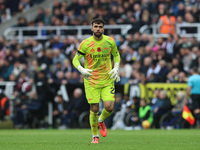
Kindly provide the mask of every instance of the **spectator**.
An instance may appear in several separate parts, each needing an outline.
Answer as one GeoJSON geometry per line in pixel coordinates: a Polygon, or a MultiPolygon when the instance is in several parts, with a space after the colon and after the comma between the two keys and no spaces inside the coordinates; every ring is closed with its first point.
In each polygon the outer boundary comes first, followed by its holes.
{"type": "Polygon", "coordinates": [[[164,3],[160,3],[158,6],[158,15],[161,16],[165,15],[165,13],[166,7],[164,3]]]}
{"type": "Polygon", "coordinates": [[[144,63],[143,64],[145,65],[141,67],[141,72],[145,74],[146,77],[147,73],[147,72],[150,67],[151,67],[152,59],[151,57],[148,57],[144,58],[144,63]]]}
{"type": "Polygon", "coordinates": [[[139,3],[135,3],[133,7],[134,13],[133,13],[136,18],[136,21],[139,22],[140,22],[141,16],[141,7],[139,3]]]}
{"type": "Polygon", "coordinates": [[[23,70],[20,74],[18,79],[16,85],[14,93],[15,97],[16,96],[20,95],[21,93],[25,93],[30,91],[31,89],[32,80],[28,77],[26,72],[24,71],[23,70]]]}
{"type": "Polygon", "coordinates": [[[23,69],[24,69],[22,64],[20,64],[20,61],[15,61],[14,66],[13,64],[13,69],[12,74],[15,74],[13,75],[18,76],[21,72],[23,69]]]}
{"type": "Polygon", "coordinates": [[[174,37],[175,45],[174,43],[173,52],[174,56],[177,56],[179,54],[180,50],[180,49],[182,46],[182,42],[180,36],[177,34],[175,34],[174,37]]]}
{"type": "Polygon", "coordinates": [[[138,121],[140,126],[142,126],[143,121],[148,121],[150,124],[151,126],[153,123],[153,113],[152,109],[147,103],[145,99],[141,99],[140,102],[139,114],[137,118],[136,116],[134,119],[135,122],[138,121]]]}
{"type": "Polygon", "coordinates": [[[10,108],[9,101],[8,97],[4,94],[2,89],[0,89],[0,121],[4,121],[6,116],[9,116],[10,112],[9,106],[10,108]]]}
{"type": "Polygon", "coordinates": [[[3,63],[1,67],[0,66],[1,73],[0,71],[0,76],[4,78],[4,80],[8,81],[9,80],[9,76],[12,72],[13,68],[13,65],[8,61],[10,60],[5,60],[1,63],[3,63]]]}
{"type": "MultiPolygon", "coordinates": [[[[150,42],[149,38],[150,38],[149,34],[145,33],[141,34],[141,46],[142,48],[149,44],[150,42]]],[[[139,54],[139,49],[138,52],[139,54]]]]}
{"type": "Polygon", "coordinates": [[[193,6],[192,9],[192,11],[191,11],[195,19],[195,22],[200,22],[200,20],[199,16],[200,18],[199,14],[199,10],[197,6],[193,6]]]}
{"type": "Polygon", "coordinates": [[[58,90],[57,94],[54,99],[53,112],[53,128],[57,128],[58,125],[62,125],[61,124],[61,122],[63,122],[64,117],[67,113],[67,107],[69,103],[70,102],[66,102],[63,98],[60,90],[59,92],[58,90]],[[61,119],[59,120],[60,122],[60,123],[57,123],[58,119],[61,119]]]}
{"type": "Polygon", "coordinates": [[[190,47],[185,47],[181,50],[185,52],[183,52],[183,57],[182,61],[183,65],[183,68],[186,73],[189,73],[191,64],[192,64],[192,61],[196,59],[196,56],[191,52],[190,47]]]}
{"type": "Polygon", "coordinates": [[[126,78],[130,78],[132,70],[132,68],[130,64],[125,62],[124,60],[121,60],[120,65],[119,72],[124,71],[125,71],[125,76],[126,78]]]}
{"type": "Polygon", "coordinates": [[[22,105],[21,106],[21,110],[23,114],[24,118],[24,123],[28,125],[29,125],[30,128],[34,128],[35,126],[35,128],[42,127],[43,123],[44,116],[46,115],[45,108],[44,110],[45,106],[44,100],[39,97],[38,96],[36,92],[37,91],[31,91],[29,94],[28,98],[31,99],[26,103],[22,105]],[[38,122],[34,122],[34,119],[37,119],[38,122]]]}
{"type": "Polygon", "coordinates": [[[9,78],[9,82],[10,81],[16,82],[16,76],[14,74],[10,74],[9,78]]]}
{"type": "Polygon", "coordinates": [[[171,65],[171,69],[176,68],[178,68],[179,71],[183,71],[183,66],[182,61],[181,61],[177,58],[176,57],[172,59],[171,65]]]}
{"type": "Polygon", "coordinates": [[[63,43],[60,41],[60,37],[57,35],[55,35],[54,38],[54,42],[52,48],[55,49],[61,49],[63,47],[63,43]]]}
{"type": "Polygon", "coordinates": [[[170,83],[177,83],[179,78],[178,74],[179,76],[179,70],[176,68],[174,68],[168,73],[167,78],[167,82],[170,83]]]}
{"type": "MultiPolygon", "coordinates": [[[[177,24],[183,25],[187,25],[186,20],[185,22],[184,17],[180,16],[177,16],[177,24]]],[[[183,27],[180,28],[180,33],[182,34],[186,34],[187,32],[187,28],[183,27]]]]}
{"type": "Polygon", "coordinates": [[[31,6],[31,0],[20,0],[20,2],[18,6],[18,11],[21,11],[19,12],[29,10],[31,6]]]}
{"type": "Polygon", "coordinates": [[[184,127],[182,124],[183,124],[184,120],[182,117],[182,112],[185,105],[184,99],[185,95],[182,91],[178,91],[176,95],[176,100],[177,100],[171,111],[167,115],[164,119],[164,121],[163,121],[161,126],[168,129],[174,129],[174,128],[178,129],[184,127]]]}
{"type": "Polygon", "coordinates": [[[52,24],[52,14],[51,10],[52,12],[51,8],[46,8],[45,11],[45,15],[43,21],[45,26],[53,25],[52,24]]]}
{"type": "Polygon", "coordinates": [[[63,70],[65,74],[68,72],[72,72],[73,71],[72,67],[71,62],[68,58],[66,58],[63,63],[63,70]]]}
{"type": "Polygon", "coordinates": [[[160,90],[159,89],[155,89],[154,94],[154,96],[150,103],[153,109],[157,106],[155,105],[157,101],[159,98],[159,94],[160,90]],[[155,106],[155,107],[154,108],[154,106],[155,106]]]}
{"type": "Polygon", "coordinates": [[[169,56],[173,56],[174,52],[173,49],[174,51],[174,47],[175,43],[173,35],[169,34],[167,38],[166,47],[166,54],[171,55],[169,56]]]}
{"type": "Polygon", "coordinates": [[[178,91],[176,95],[177,102],[176,103],[173,107],[172,109],[172,113],[178,114],[181,115],[183,108],[185,104],[184,99],[185,99],[185,95],[182,91],[178,91]]]}
{"type": "Polygon", "coordinates": [[[141,82],[141,72],[137,71],[138,70],[134,70],[133,69],[132,74],[129,80],[128,81],[129,84],[137,84],[141,82]]]}
{"type": "MultiPolygon", "coordinates": [[[[186,12],[184,16],[184,20],[185,20],[187,24],[195,23],[195,19],[193,15],[192,15],[190,11],[188,12],[186,12]]],[[[194,27],[190,27],[186,29],[186,33],[191,33],[189,34],[193,33],[197,33],[197,29],[194,27]]]]}
{"type": "Polygon", "coordinates": [[[160,31],[158,31],[162,34],[170,34],[174,35],[175,33],[175,29],[176,17],[172,15],[170,11],[168,10],[165,14],[161,14],[158,24],[158,29],[160,29],[160,31]]]}
{"type": "Polygon", "coordinates": [[[179,16],[184,17],[185,13],[185,8],[184,3],[179,3],[178,5],[178,9],[177,16],[179,16]]]}
{"type": "Polygon", "coordinates": [[[72,78],[71,82],[68,83],[72,84],[79,84],[80,80],[80,73],[76,70],[72,72],[72,78]]]}
{"type": "Polygon", "coordinates": [[[62,70],[58,70],[56,74],[56,76],[54,80],[54,83],[58,86],[62,84],[65,84],[63,85],[67,84],[67,78],[66,80],[65,75],[63,71],[62,70]]]}
{"type": "Polygon", "coordinates": [[[53,101],[53,96],[54,98],[53,94],[55,94],[50,90],[50,86],[48,82],[48,77],[46,76],[46,72],[43,70],[39,70],[41,71],[36,72],[34,79],[34,83],[36,90],[38,98],[42,103],[43,104],[41,109],[42,109],[44,113],[46,112],[47,108],[47,102],[49,101],[53,101]]]}
{"type": "Polygon", "coordinates": [[[198,64],[199,56],[200,52],[199,54],[199,48],[196,46],[195,45],[192,49],[192,54],[193,54],[195,59],[193,59],[190,67],[194,67],[194,66],[198,67],[199,62],[198,64]]]}
{"type": "Polygon", "coordinates": [[[166,65],[166,61],[164,60],[160,60],[159,63],[160,68],[161,68],[157,75],[158,75],[158,81],[161,82],[166,82],[166,74],[168,74],[168,69],[166,65]]]}
{"type": "Polygon", "coordinates": [[[75,43],[75,38],[71,36],[68,37],[64,39],[64,44],[62,48],[63,52],[66,56],[68,58],[70,58],[71,54],[73,50],[78,48],[76,44],[75,43]]]}
{"type": "Polygon", "coordinates": [[[135,16],[133,15],[131,15],[129,19],[129,23],[133,26],[132,27],[128,32],[129,34],[133,34],[139,30],[140,26],[140,25],[137,21],[135,16]]]}
{"type": "Polygon", "coordinates": [[[186,83],[187,82],[187,78],[185,73],[183,72],[179,72],[178,79],[178,83],[186,83]]]}
{"type": "Polygon", "coordinates": [[[152,21],[151,15],[149,11],[147,10],[149,9],[145,9],[142,11],[141,18],[140,22],[142,22],[140,24],[141,26],[146,25],[151,25],[152,21]]]}
{"type": "Polygon", "coordinates": [[[27,104],[28,100],[28,98],[27,93],[22,93],[22,92],[20,93],[16,96],[14,105],[15,109],[14,114],[12,117],[13,122],[14,126],[14,128],[18,129],[20,128],[24,128],[25,124],[26,126],[27,120],[25,116],[24,117],[25,112],[24,111],[21,107],[23,105],[27,104]]]}
{"type": "Polygon", "coordinates": [[[196,38],[195,37],[191,37],[190,39],[191,47],[192,48],[196,46],[197,47],[199,47],[199,44],[196,38]]]}
{"type": "Polygon", "coordinates": [[[156,102],[152,107],[155,109],[153,109],[154,115],[154,124],[156,128],[160,128],[160,123],[159,125],[160,119],[165,113],[166,113],[171,110],[171,103],[168,97],[167,96],[167,92],[163,90],[162,89],[159,93],[159,97],[156,102]]]}
{"type": "Polygon", "coordinates": [[[59,129],[61,129],[72,128],[73,126],[74,120],[77,116],[79,114],[85,110],[86,109],[82,106],[84,106],[83,103],[84,105],[83,96],[83,92],[80,88],[76,88],[73,93],[73,96],[71,101],[65,112],[66,112],[64,116],[63,123],[62,121],[62,126],[59,127],[59,129]]]}
{"type": "Polygon", "coordinates": [[[36,17],[34,22],[37,23],[41,21],[44,21],[45,16],[45,12],[43,8],[39,8],[38,11],[38,13],[36,17]]]}
{"type": "Polygon", "coordinates": [[[149,68],[148,68],[147,72],[146,79],[149,80],[152,74],[156,74],[154,75],[158,74],[159,70],[160,72],[160,66],[158,65],[157,64],[154,60],[153,62],[149,68]]]}
{"type": "Polygon", "coordinates": [[[39,51],[43,49],[43,45],[38,41],[33,39],[29,39],[31,40],[32,48],[33,52],[37,54],[39,51]]]}
{"type": "Polygon", "coordinates": [[[62,52],[58,49],[54,49],[53,52],[53,58],[52,59],[53,63],[52,70],[54,73],[56,69],[56,65],[60,64],[60,68],[62,68],[63,65],[62,64],[65,59],[66,59],[65,55],[61,53],[62,52]]]}

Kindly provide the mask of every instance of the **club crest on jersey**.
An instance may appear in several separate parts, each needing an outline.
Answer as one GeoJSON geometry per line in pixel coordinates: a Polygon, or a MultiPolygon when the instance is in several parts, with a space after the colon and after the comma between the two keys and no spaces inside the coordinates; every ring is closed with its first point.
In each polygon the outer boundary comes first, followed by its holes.
{"type": "Polygon", "coordinates": [[[101,50],[100,46],[99,48],[98,46],[97,51],[100,52],[101,50]]]}
{"type": "Polygon", "coordinates": [[[91,53],[95,53],[95,51],[92,47],[92,50],[90,50],[91,53]]]}

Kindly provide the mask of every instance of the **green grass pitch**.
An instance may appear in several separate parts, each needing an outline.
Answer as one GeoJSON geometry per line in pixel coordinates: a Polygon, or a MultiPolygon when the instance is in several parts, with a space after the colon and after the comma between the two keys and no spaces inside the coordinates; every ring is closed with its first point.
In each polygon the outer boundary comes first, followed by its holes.
{"type": "Polygon", "coordinates": [[[136,131],[112,130],[108,130],[107,137],[100,137],[100,144],[91,144],[92,137],[89,129],[79,129],[57,130],[50,129],[40,130],[25,130],[0,130],[0,150],[130,150],[191,150],[200,150],[200,129],[176,130],[142,130],[136,131]]]}

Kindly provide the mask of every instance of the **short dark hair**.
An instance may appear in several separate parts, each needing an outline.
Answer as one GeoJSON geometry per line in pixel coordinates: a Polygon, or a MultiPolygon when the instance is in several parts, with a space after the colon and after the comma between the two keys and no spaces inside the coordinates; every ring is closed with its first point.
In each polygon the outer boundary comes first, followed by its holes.
{"type": "Polygon", "coordinates": [[[198,69],[195,65],[193,68],[192,66],[192,72],[194,73],[198,73],[198,69]]]}
{"type": "Polygon", "coordinates": [[[93,25],[94,23],[98,24],[102,23],[104,26],[105,22],[104,20],[100,18],[95,18],[97,19],[93,19],[91,24],[93,25]]]}

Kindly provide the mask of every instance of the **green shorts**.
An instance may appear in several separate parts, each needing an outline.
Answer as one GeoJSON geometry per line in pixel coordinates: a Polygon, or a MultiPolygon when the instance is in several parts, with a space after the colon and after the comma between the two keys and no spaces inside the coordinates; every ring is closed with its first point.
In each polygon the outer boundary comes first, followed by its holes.
{"type": "Polygon", "coordinates": [[[111,84],[112,85],[100,88],[88,87],[90,88],[85,88],[86,97],[89,104],[99,103],[101,98],[104,101],[115,101],[115,87],[113,83],[113,85],[111,84]]]}

